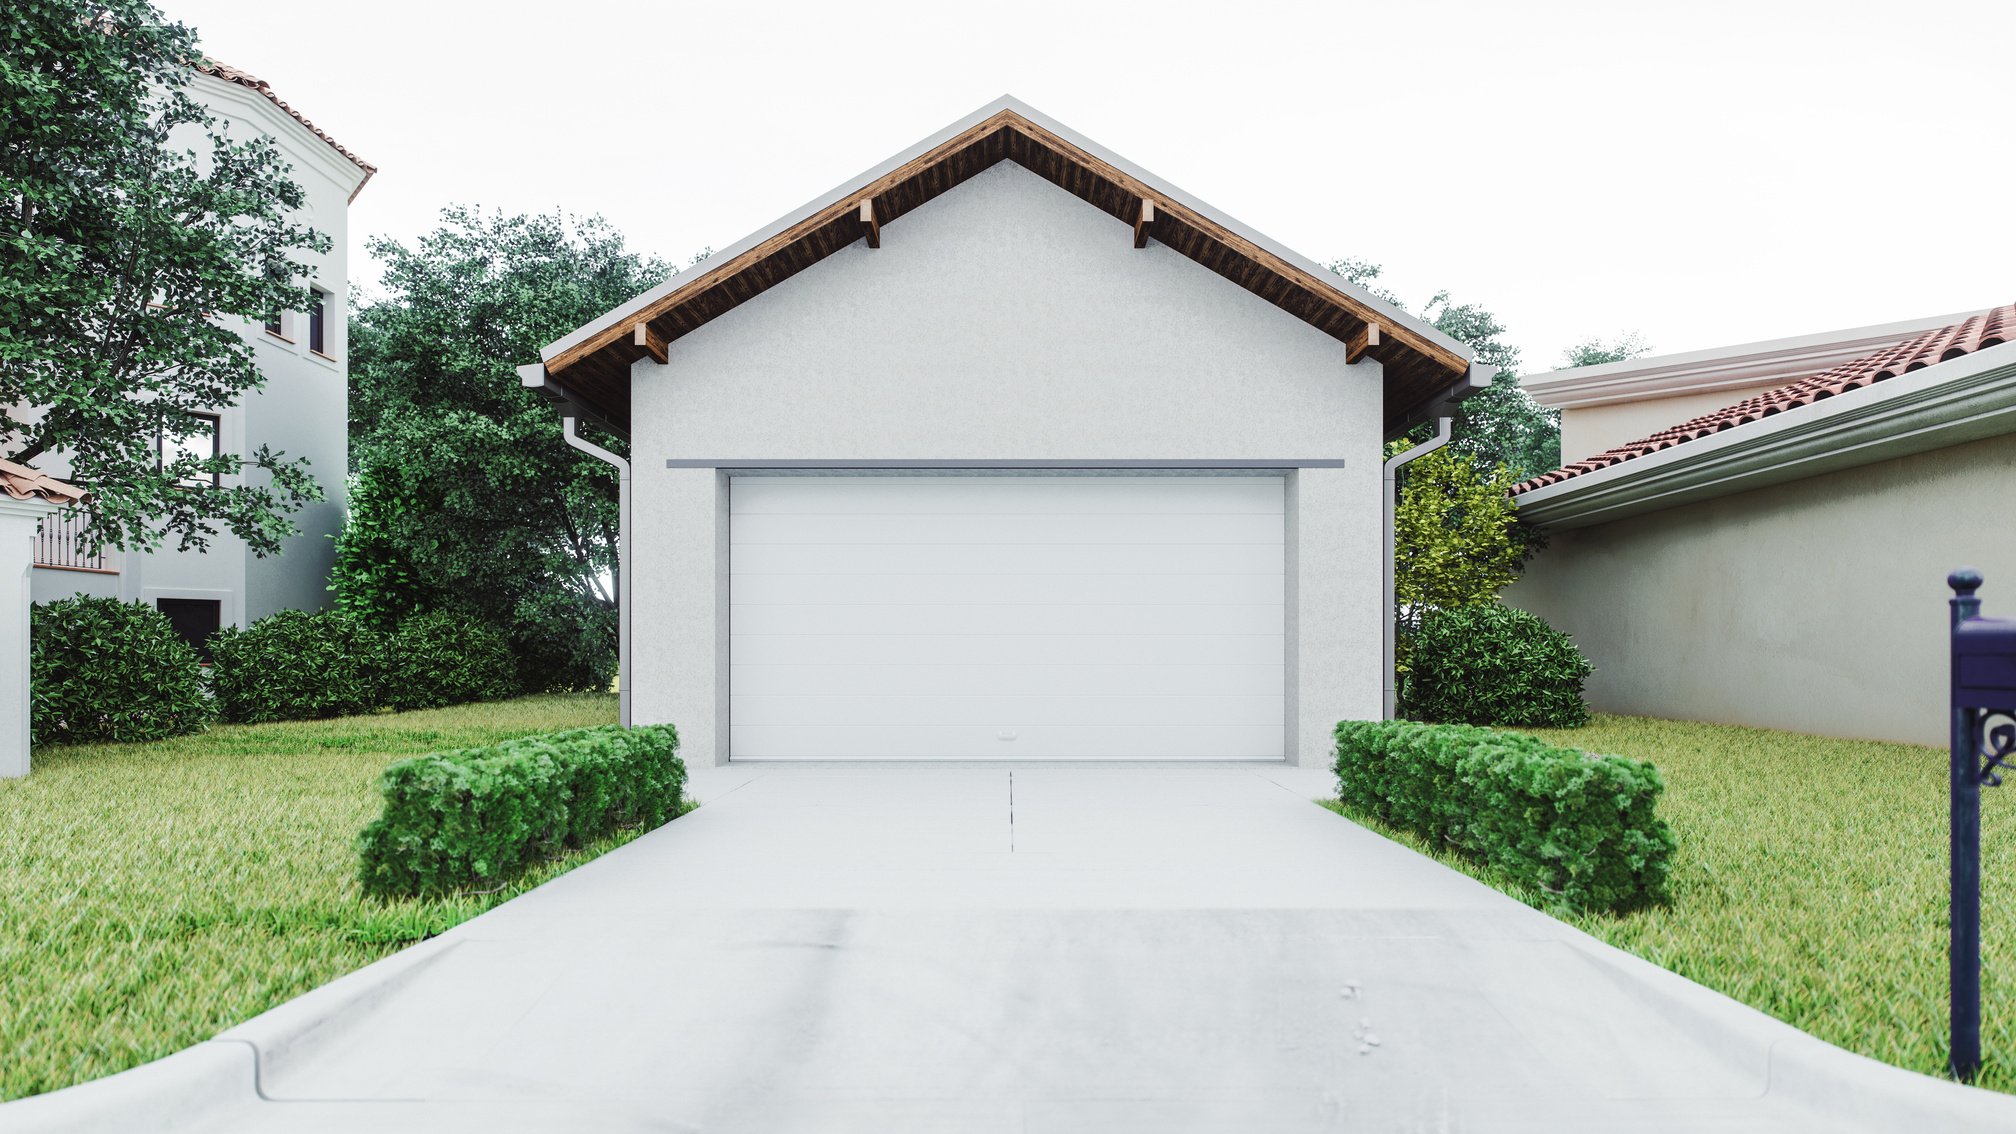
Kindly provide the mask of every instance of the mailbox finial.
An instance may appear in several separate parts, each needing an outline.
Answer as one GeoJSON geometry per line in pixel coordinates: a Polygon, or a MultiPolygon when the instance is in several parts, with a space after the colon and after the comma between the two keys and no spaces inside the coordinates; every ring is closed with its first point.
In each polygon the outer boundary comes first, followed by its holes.
{"type": "Polygon", "coordinates": [[[1971,597],[1982,584],[1983,579],[1979,571],[1971,567],[1959,567],[1949,575],[1947,581],[1952,590],[1961,597],[1971,597]]]}

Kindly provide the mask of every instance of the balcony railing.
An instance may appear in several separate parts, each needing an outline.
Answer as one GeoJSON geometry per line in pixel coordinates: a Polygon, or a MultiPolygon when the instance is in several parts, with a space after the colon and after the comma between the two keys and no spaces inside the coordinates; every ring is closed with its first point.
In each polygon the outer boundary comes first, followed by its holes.
{"type": "Polygon", "coordinates": [[[87,543],[80,537],[89,520],[88,515],[78,512],[65,512],[45,517],[35,538],[34,561],[36,567],[107,573],[117,573],[111,565],[109,555],[101,549],[97,554],[87,554],[87,543]]]}

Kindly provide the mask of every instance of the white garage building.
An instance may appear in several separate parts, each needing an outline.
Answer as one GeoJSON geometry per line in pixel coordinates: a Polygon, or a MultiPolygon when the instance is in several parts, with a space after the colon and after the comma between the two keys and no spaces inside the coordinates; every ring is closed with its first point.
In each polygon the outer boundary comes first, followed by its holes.
{"type": "Polygon", "coordinates": [[[1382,443],[1488,381],[1464,347],[1008,98],[1000,100],[548,348],[523,377],[577,417],[626,437],[625,720],[679,725],[687,759],[1327,760],[1335,721],[1380,716],[1383,680],[1382,443]]]}

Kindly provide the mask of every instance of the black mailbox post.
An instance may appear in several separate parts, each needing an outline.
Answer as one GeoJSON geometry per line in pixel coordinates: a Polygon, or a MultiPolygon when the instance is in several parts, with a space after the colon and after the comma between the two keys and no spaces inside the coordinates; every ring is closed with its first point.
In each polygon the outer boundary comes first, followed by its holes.
{"type": "Polygon", "coordinates": [[[1980,1066],[1980,791],[1983,786],[1998,786],[2016,758],[2016,620],[1980,618],[1980,573],[1965,567],[1950,574],[1952,721],[1950,765],[1950,1070],[1960,1081],[1972,1080],[1980,1066]]]}

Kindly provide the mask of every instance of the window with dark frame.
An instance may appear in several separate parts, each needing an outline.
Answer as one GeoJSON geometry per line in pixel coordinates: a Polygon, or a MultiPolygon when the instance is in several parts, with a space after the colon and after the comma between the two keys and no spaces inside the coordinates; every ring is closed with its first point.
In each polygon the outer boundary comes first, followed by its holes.
{"type": "Polygon", "coordinates": [[[264,328],[268,333],[278,337],[285,338],[283,327],[282,314],[275,312],[264,324],[264,328]]]}
{"type": "MultiPolygon", "coordinates": [[[[179,437],[169,437],[165,426],[157,436],[157,471],[163,470],[175,461],[185,456],[208,460],[221,454],[220,416],[212,414],[189,414],[198,424],[196,429],[179,437]]],[[[217,487],[221,485],[221,474],[213,472],[207,475],[179,478],[177,483],[184,487],[217,487]]]]}
{"type": "Polygon", "coordinates": [[[318,289],[312,291],[312,299],[308,314],[309,321],[308,342],[309,348],[316,353],[326,355],[328,351],[325,345],[325,313],[326,293],[318,289]]]}

